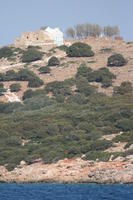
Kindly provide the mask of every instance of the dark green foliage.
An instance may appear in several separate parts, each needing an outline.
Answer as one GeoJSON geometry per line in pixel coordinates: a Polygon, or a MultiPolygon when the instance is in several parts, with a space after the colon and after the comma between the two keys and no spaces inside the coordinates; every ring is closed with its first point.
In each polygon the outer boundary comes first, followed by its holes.
{"type": "Polygon", "coordinates": [[[92,69],[91,68],[87,68],[86,63],[85,65],[84,63],[80,65],[77,71],[76,77],[82,76],[88,78],[88,76],[92,73],[92,69]]]}
{"type": "Polygon", "coordinates": [[[56,66],[60,64],[60,62],[58,58],[54,56],[50,58],[48,62],[48,66],[56,66]]]}
{"type": "Polygon", "coordinates": [[[101,68],[98,70],[88,74],[88,81],[91,82],[95,81],[96,82],[101,82],[103,87],[108,87],[112,85],[112,79],[116,78],[115,77],[115,75],[110,72],[107,68],[101,68]]]}
{"type": "Polygon", "coordinates": [[[122,82],[120,86],[118,86],[114,87],[114,94],[124,95],[125,94],[132,93],[133,91],[132,83],[128,82],[122,82]]]}
{"type": "Polygon", "coordinates": [[[128,133],[123,133],[120,135],[116,136],[113,140],[115,142],[133,142],[133,132],[126,132],[128,133]]]}
{"type": "Polygon", "coordinates": [[[128,131],[133,130],[133,119],[121,119],[121,120],[117,122],[116,127],[123,131],[128,131]]]}
{"type": "Polygon", "coordinates": [[[68,49],[68,46],[64,45],[62,45],[56,48],[60,49],[58,50],[65,51],[65,53],[68,49]]]}
{"type": "Polygon", "coordinates": [[[17,92],[21,90],[21,85],[18,83],[13,83],[15,84],[11,84],[10,87],[10,91],[13,92],[17,92]]]}
{"type": "Polygon", "coordinates": [[[51,72],[51,70],[49,66],[43,66],[39,68],[39,72],[42,74],[47,74],[51,72]]]}
{"type": "Polygon", "coordinates": [[[94,56],[94,52],[92,51],[91,46],[88,45],[84,43],[78,42],[77,42],[73,44],[69,47],[68,46],[67,52],[66,52],[69,57],[90,57],[94,56]]]}
{"type": "Polygon", "coordinates": [[[17,76],[17,80],[20,81],[28,81],[28,86],[31,87],[39,87],[43,85],[43,81],[38,77],[34,74],[35,73],[27,69],[22,69],[18,72],[17,76]]]}
{"type": "Polygon", "coordinates": [[[119,54],[115,54],[111,56],[108,58],[107,66],[112,67],[116,66],[117,67],[123,66],[127,64],[127,60],[122,56],[124,55],[119,54]]]}
{"type": "Polygon", "coordinates": [[[33,91],[32,89],[28,89],[30,90],[25,91],[23,96],[23,100],[28,99],[26,98],[31,98],[37,96],[41,94],[44,94],[44,90],[37,90],[33,91]]]}
{"type": "Polygon", "coordinates": [[[90,151],[92,152],[88,152],[86,155],[86,158],[85,159],[91,160],[95,160],[93,161],[97,160],[105,162],[109,161],[109,159],[111,155],[111,154],[107,152],[95,151],[90,151]]]}
{"type": "Polygon", "coordinates": [[[17,73],[13,70],[8,70],[5,75],[5,80],[7,81],[16,80],[17,76],[17,73]]]}
{"type": "Polygon", "coordinates": [[[28,81],[28,86],[31,87],[39,87],[43,85],[43,81],[37,76],[36,75],[34,72],[25,68],[26,69],[20,69],[17,73],[12,70],[7,71],[6,74],[4,74],[0,73],[0,81],[13,81],[11,80],[16,81],[28,81]]]}
{"type": "Polygon", "coordinates": [[[22,62],[27,63],[39,60],[41,60],[43,56],[43,53],[35,48],[28,48],[27,51],[24,52],[21,59],[22,59],[22,62]]]}
{"type": "Polygon", "coordinates": [[[115,77],[115,75],[110,72],[109,69],[104,67],[105,68],[101,68],[95,71],[91,71],[93,70],[90,68],[86,68],[88,67],[84,64],[81,64],[78,69],[77,72],[76,77],[82,76],[86,78],[89,82],[98,82],[102,83],[103,88],[104,87],[108,87],[112,85],[112,79],[116,78],[115,77]]]}
{"type": "Polygon", "coordinates": [[[86,96],[90,95],[96,92],[95,89],[95,87],[90,85],[89,84],[86,78],[85,78],[81,76],[81,78],[80,76],[76,82],[77,91],[80,93],[84,94],[86,96]]]}
{"type": "MultiPolygon", "coordinates": [[[[86,159],[93,160],[99,159],[100,160],[105,161],[109,160],[111,154],[103,151],[112,146],[113,142],[120,139],[116,138],[111,141],[103,140],[101,137],[106,134],[117,133],[124,130],[121,141],[132,141],[132,132],[133,128],[132,124],[133,114],[133,95],[117,95],[112,97],[108,97],[102,94],[97,93],[89,84],[84,72],[82,69],[75,79],[69,79],[62,82],[55,81],[46,85],[45,89],[40,89],[35,91],[29,90],[24,93],[23,100],[23,104],[19,103],[0,103],[0,161],[1,165],[7,164],[7,169],[12,169],[19,164],[21,160],[25,160],[29,164],[33,163],[37,158],[41,158],[46,163],[56,162],[60,159],[76,157],[81,157],[83,153],[86,155],[86,159]],[[29,142],[23,146],[21,145],[22,139],[29,140],[29,142]],[[71,87],[76,85],[77,87],[77,91],[72,91],[71,87]],[[50,98],[47,96],[49,92],[52,92],[52,97],[50,98]]],[[[34,74],[26,70],[19,72],[18,78],[21,80],[28,80],[34,74]]],[[[125,156],[133,153],[128,150],[123,155],[125,156]]],[[[114,156],[119,156],[115,153],[113,153],[114,156]]]]}
{"type": "Polygon", "coordinates": [[[8,47],[2,47],[0,50],[0,60],[2,57],[7,58],[11,57],[13,55],[13,51],[12,48],[8,47]]]}
{"type": "Polygon", "coordinates": [[[3,83],[0,83],[0,96],[4,95],[4,93],[6,90],[4,87],[3,83]]]}
{"type": "Polygon", "coordinates": [[[51,92],[56,96],[57,95],[61,95],[59,94],[66,96],[71,94],[71,91],[67,84],[64,83],[66,82],[62,82],[54,81],[55,82],[48,83],[45,88],[45,90],[47,93],[51,92]]]}

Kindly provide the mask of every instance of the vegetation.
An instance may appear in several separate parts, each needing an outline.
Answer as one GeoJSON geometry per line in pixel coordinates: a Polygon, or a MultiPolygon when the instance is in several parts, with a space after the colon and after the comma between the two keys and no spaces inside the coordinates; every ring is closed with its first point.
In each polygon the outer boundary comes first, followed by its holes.
{"type": "Polygon", "coordinates": [[[67,52],[66,52],[69,57],[90,57],[94,56],[94,52],[92,50],[90,46],[84,43],[78,42],[77,42],[73,44],[69,47],[68,48],[67,52]]]}
{"type": "Polygon", "coordinates": [[[13,52],[11,48],[9,47],[2,47],[0,50],[0,60],[3,56],[3,58],[8,58],[12,56],[13,54],[13,52]]]}
{"type": "Polygon", "coordinates": [[[114,67],[114,66],[118,67],[123,66],[127,64],[127,60],[120,54],[115,54],[111,56],[108,58],[107,66],[108,65],[110,67],[114,67]]]}
{"type": "Polygon", "coordinates": [[[18,83],[13,83],[15,84],[11,84],[10,87],[10,91],[13,92],[17,92],[21,90],[21,85],[18,83]]]}
{"type": "Polygon", "coordinates": [[[17,72],[13,71],[15,70],[11,70],[7,71],[4,75],[4,73],[0,73],[0,81],[28,81],[28,86],[31,87],[41,87],[39,86],[43,85],[43,81],[37,76],[36,75],[34,72],[26,68],[22,69],[21,69],[17,72]]]}
{"type": "Polygon", "coordinates": [[[23,54],[21,60],[22,58],[22,62],[27,63],[33,62],[34,61],[41,60],[43,56],[43,53],[41,51],[34,47],[33,49],[33,47],[29,47],[23,54]]]}
{"type": "Polygon", "coordinates": [[[112,85],[112,79],[116,78],[115,77],[115,75],[111,73],[108,69],[109,68],[101,68],[98,70],[94,71],[93,72],[91,68],[86,68],[88,67],[84,64],[81,64],[78,69],[76,77],[82,76],[86,78],[89,82],[98,82],[102,83],[103,88],[104,87],[108,87],[112,85]]]}
{"type": "Polygon", "coordinates": [[[0,83],[0,96],[4,95],[4,93],[6,90],[4,87],[3,83],[0,83]]]}
{"type": "MultiPolygon", "coordinates": [[[[10,103],[6,104],[0,103],[0,141],[1,146],[0,157],[1,166],[7,164],[7,168],[11,169],[20,163],[21,160],[25,160],[28,164],[33,163],[35,159],[40,158],[46,163],[50,163],[66,157],[69,158],[76,156],[86,155],[85,159],[108,161],[111,154],[103,151],[112,146],[114,141],[130,141],[132,137],[133,125],[133,109],[132,111],[133,103],[133,97],[131,93],[126,95],[116,95],[112,97],[108,97],[102,94],[97,93],[95,88],[89,85],[89,81],[90,73],[94,73],[90,69],[83,65],[79,67],[79,69],[75,79],[71,79],[60,82],[56,81],[48,84],[44,89],[33,91],[30,89],[25,92],[23,98],[23,104],[19,103],[10,103]],[[101,136],[104,134],[123,131],[125,132],[121,135],[122,139],[118,135],[113,141],[101,140],[101,136]],[[21,145],[22,139],[28,140],[29,142],[23,146],[21,145]],[[74,93],[71,88],[76,84],[76,90],[74,93]],[[48,97],[49,91],[53,94],[51,98],[48,97]]],[[[31,74],[24,70],[25,71],[18,72],[19,76],[19,80],[27,80],[31,74]]],[[[131,154],[131,152],[127,149],[123,156],[131,154]]]]}
{"type": "Polygon", "coordinates": [[[54,56],[53,56],[49,59],[48,64],[48,66],[56,66],[60,64],[60,62],[58,58],[54,56]]]}
{"type": "Polygon", "coordinates": [[[47,74],[51,72],[51,70],[49,66],[43,66],[39,68],[39,72],[42,74],[47,74]]]}
{"type": "Polygon", "coordinates": [[[129,82],[122,82],[120,86],[118,86],[114,87],[114,94],[125,95],[123,94],[132,93],[133,92],[133,88],[131,83],[129,82]]]}
{"type": "Polygon", "coordinates": [[[68,37],[74,39],[79,38],[77,39],[86,38],[90,36],[93,37],[98,37],[102,34],[107,37],[111,37],[118,36],[120,33],[118,26],[106,26],[102,28],[100,25],[96,24],[84,23],[86,24],[78,24],[73,27],[69,27],[66,31],[67,38],[68,37]]]}

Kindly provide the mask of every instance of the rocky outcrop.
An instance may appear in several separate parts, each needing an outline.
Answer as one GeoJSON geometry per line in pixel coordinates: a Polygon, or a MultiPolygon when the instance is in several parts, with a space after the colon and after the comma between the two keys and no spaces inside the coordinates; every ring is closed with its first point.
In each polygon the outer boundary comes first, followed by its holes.
{"type": "Polygon", "coordinates": [[[21,161],[20,165],[12,171],[7,171],[5,167],[1,166],[0,169],[0,181],[3,182],[66,182],[64,183],[73,182],[85,182],[106,183],[133,183],[133,164],[132,164],[128,162],[114,161],[106,162],[93,162],[82,160],[81,158],[78,158],[74,159],[67,159],[61,160],[56,163],[50,164],[44,164],[39,161],[35,163],[30,165],[26,165],[25,161],[21,161]]]}

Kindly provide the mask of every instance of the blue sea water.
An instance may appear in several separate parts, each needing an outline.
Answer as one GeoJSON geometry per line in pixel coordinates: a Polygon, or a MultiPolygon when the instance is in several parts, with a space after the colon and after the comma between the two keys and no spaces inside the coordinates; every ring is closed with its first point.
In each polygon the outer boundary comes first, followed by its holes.
{"type": "Polygon", "coordinates": [[[106,185],[86,184],[0,184],[0,200],[133,200],[133,185],[106,185]]]}

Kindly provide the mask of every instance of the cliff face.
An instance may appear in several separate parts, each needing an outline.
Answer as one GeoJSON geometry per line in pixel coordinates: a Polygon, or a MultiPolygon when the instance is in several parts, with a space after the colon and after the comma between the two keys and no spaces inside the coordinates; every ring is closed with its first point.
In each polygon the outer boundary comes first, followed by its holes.
{"type": "Polygon", "coordinates": [[[133,165],[129,162],[114,161],[106,162],[97,162],[91,163],[93,162],[83,160],[80,158],[76,158],[74,159],[67,159],[61,160],[56,163],[52,164],[44,164],[40,163],[40,162],[29,165],[27,165],[23,162],[16,168],[12,171],[7,171],[5,167],[0,167],[0,181],[3,182],[66,182],[64,183],[73,182],[82,182],[109,183],[133,183],[133,165]]]}

